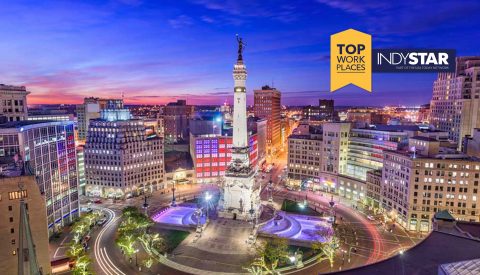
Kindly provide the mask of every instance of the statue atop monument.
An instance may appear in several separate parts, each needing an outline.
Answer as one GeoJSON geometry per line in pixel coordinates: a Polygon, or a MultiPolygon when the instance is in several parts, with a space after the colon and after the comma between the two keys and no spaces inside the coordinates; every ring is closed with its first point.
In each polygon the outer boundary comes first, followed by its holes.
{"type": "Polygon", "coordinates": [[[238,59],[236,60],[243,60],[242,54],[245,46],[245,43],[243,42],[243,38],[242,38],[237,34],[236,36],[238,44],[238,59]]]}

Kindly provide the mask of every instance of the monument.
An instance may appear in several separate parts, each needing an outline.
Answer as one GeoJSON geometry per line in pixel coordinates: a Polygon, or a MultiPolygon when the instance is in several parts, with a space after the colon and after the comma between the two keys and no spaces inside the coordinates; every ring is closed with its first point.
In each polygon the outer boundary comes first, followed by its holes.
{"type": "Polygon", "coordinates": [[[250,149],[248,141],[247,124],[246,97],[246,88],[245,86],[247,75],[246,67],[243,61],[243,52],[245,45],[242,38],[237,35],[238,49],[238,58],[233,70],[234,88],[233,136],[232,153],[231,161],[226,169],[223,190],[223,198],[219,204],[219,217],[243,220],[254,220],[259,216],[261,202],[260,201],[260,185],[255,183],[255,175],[258,169],[252,165],[250,161],[249,154],[250,149]]]}

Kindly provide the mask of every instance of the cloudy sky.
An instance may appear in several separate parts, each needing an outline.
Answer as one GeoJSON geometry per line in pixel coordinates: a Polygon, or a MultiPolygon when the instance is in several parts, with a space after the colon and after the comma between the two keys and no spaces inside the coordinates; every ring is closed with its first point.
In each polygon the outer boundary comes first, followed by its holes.
{"type": "Polygon", "coordinates": [[[244,37],[247,45],[244,56],[249,74],[247,84],[249,92],[266,84],[272,84],[281,91],[283,104],[315,104],[319,98],[334,98],[337,105],[381,105],[386,104],[419,105],[430,101],[434,74],[373,74],[373,94],[351,86],[329,94],[329,38],[331,34],[350,28],[373,34],[373,48],[455,48],[458,55],[480,55],[480,1],[391,1],[323,0],[227,0],[155,1],[129,0],[83,1],[17,1],[0,0],[1,15],[0,20],[0,83],[26,86],[31,93],[28,103],[79,103],[86,96],[120,97],[123,91],[127,103],[161,104],[180,98],[192,104],[218,104],[231,100],[233,84],[231,73],[236,56],[236,32],[244,37]]]}

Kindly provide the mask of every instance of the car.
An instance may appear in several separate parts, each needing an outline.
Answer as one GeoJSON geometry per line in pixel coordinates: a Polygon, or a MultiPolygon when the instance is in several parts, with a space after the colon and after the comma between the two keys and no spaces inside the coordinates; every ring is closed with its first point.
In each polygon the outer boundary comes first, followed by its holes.
{"type": "Polygon", "coordinates": [[[102,202],[102,200],[100,199],[95,199],[94,202],[96,204],[101,204],[102,202]]]}
{"type": "Polygon", "coordinates": [[[375,219],[375,218],[369,215],[368,214],[367,219],[368,219],[372,221],[376,220],[375,219]]]}
{"type": "Polygon", "coordinates": [[[83,239],[83,243],[89,243],[87,242],[91,239],[90,235],[86,235],[83,239]]]}
{"type": "Polygon", "coordinates": [[[105,218],[100,219],[98,222],[97,220],[97,225],[102,226],[106,223],[107,219],[105,218]]]}

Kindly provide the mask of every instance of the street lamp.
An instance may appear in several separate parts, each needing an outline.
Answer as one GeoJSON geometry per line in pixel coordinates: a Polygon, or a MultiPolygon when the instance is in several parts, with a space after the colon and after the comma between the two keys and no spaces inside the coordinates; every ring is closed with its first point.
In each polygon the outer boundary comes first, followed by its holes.
{"type": "Polygon", "coordinates": [[[329,204],[331,208],[331,215],[333,218],[333,223],[331,224],[335,225],[336,220],[334,210],[335,203],[333,199],[333,194],[331,197],[331,202],[330,200],[329,204]]]}
{"type": "Polygon", "coordinates": [[[147,202],[147,197],[145,193],[144,195],[144,202],[143,207],[145,210],[145,215],[148,216],[147,210],[148,206],[149,206],[147,202]]]}
{"type": "Polygon", "coordinates": [[[207,221],[209,218],[209,202],[212,198],[212,195],[207,191],[205,195],[206,205],[206,211],[207,221]]]}
{"type": "Polygon", "coordinates": [[[138,248],[136,251],[135,249],[135,264],[138,268],[138,260],[137,253],[139,252],[138,248]]]}
{"type": "Polygon", "coordinates": [[[174,207],[176,206],[175,189],[175,182],[177,181],[173,180],[172,195],[172,201],[171,206],[174,207]]]}

